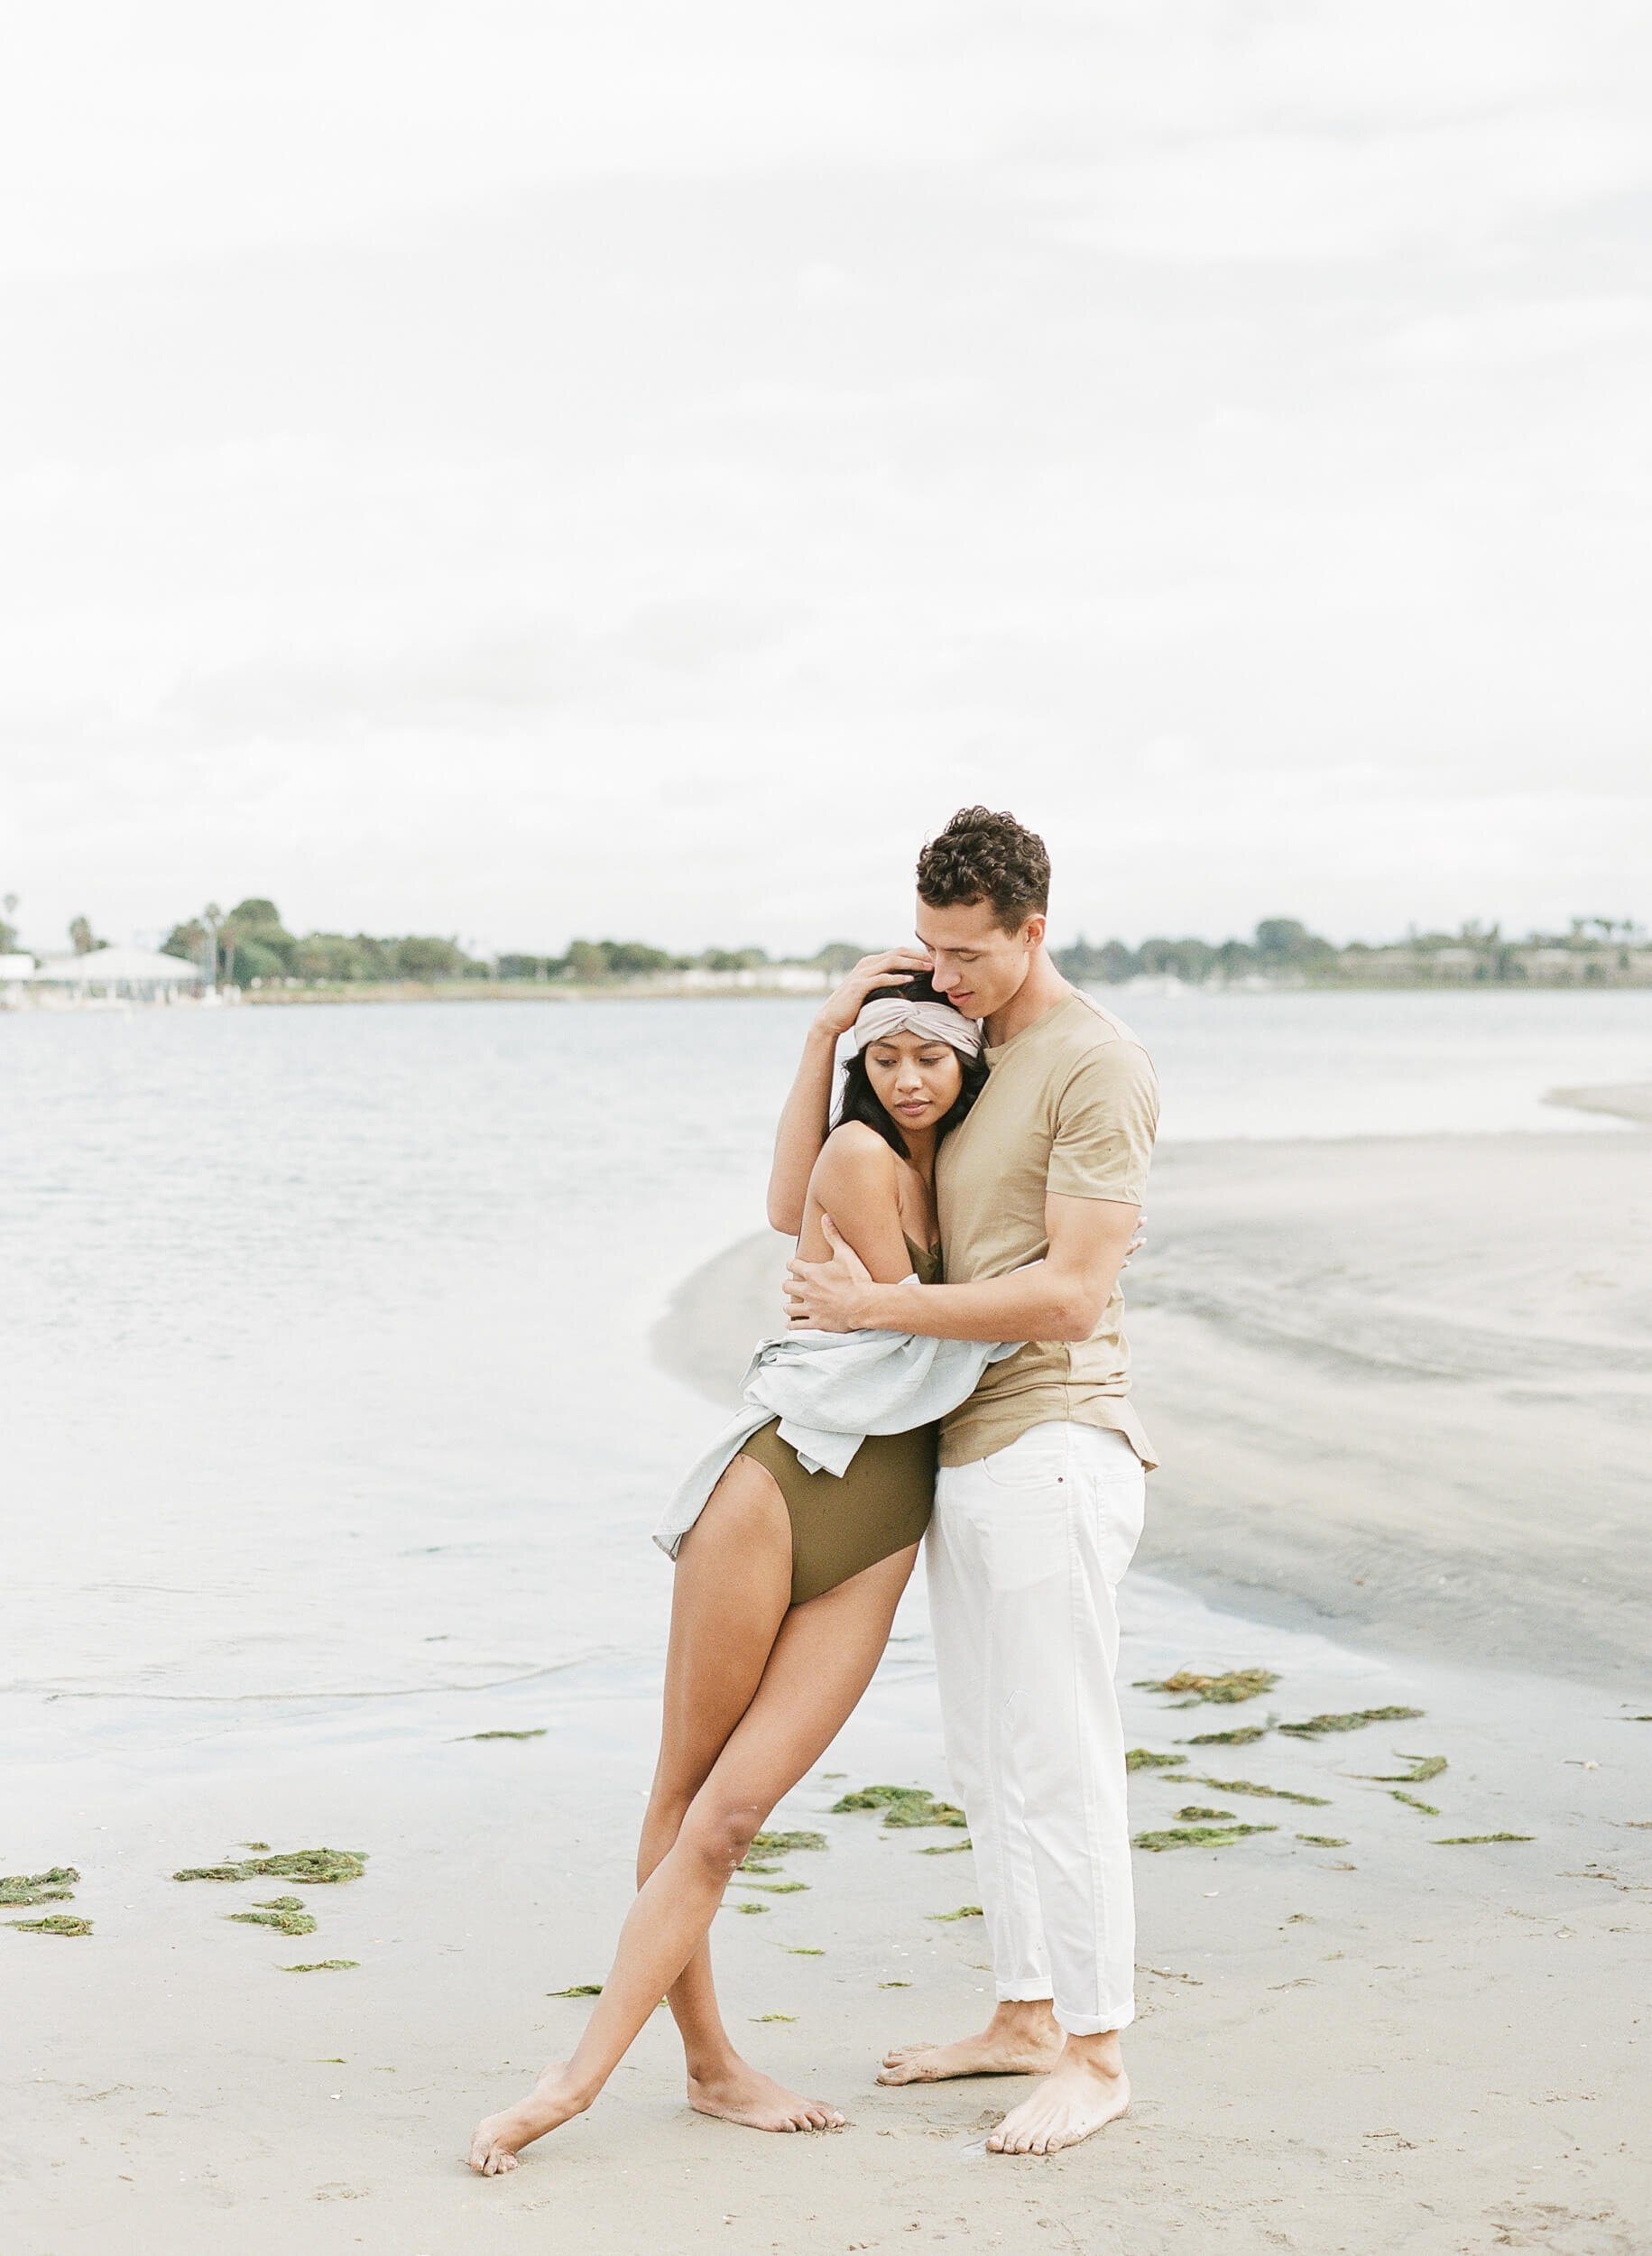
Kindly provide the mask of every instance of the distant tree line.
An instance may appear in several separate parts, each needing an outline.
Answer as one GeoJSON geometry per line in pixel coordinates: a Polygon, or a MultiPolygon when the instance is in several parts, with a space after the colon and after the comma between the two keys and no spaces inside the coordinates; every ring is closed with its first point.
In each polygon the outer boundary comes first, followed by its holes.
{"type": "MultiPolygon", "coordinates": [[[[374,984],[484,979],[564,982],[583,985],[700,969],[724,973],[758,969],[771,959],[761,947],[706,950],[686,957],[638,941],[574,939],[561,956],[505,952],[492,959],[470,957],[453,937],[414,935],[396,937],[318,932],[298,937],[285,928],[273,901],[255,896],[224,912],[214,904],[175,926],[162,944],[162,951],[204,967],[214,980],[245,987],[283,981],[374,984]]],[[[841,972],[866,951],[842,942],[830,944],[812,960],[829,971],[841,972]]],[[[79,953],[106,944],[93,938],[85,919],[77,919],[70,934],[79,953]]]]}

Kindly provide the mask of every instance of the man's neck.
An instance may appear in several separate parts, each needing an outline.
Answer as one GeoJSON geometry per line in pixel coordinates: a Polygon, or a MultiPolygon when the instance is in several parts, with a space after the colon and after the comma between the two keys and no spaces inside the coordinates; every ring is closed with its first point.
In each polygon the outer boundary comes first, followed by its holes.
{"type": "Polygon", "coordinates": [[[1001,1010],[991,1014],[984,1022],[987,1042],[993,1049],[1001,1047],[1067,998],[1075,990],[1054,968],[1043,946],[1035,954],[1025,981],[1001,1010]]]}

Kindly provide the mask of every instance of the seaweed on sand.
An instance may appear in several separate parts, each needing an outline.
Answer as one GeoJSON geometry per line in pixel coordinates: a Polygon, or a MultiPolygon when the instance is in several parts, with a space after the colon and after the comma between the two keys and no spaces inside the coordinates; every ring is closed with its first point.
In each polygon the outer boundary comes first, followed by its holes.
{"type": "Polygon", "coordinates": [[[798,2016],[779,2011],[771,2011],[761,2015],[750,2017],[754,2023],[795,2022],[798,2016]]]}
{"type": "Polygon", "coordinates": [[[92,1922],[72,1915],[59,1914],[34,1919],[13,1919],[5,1923],[18,1931],[40,1933],[66,1937],[89,1936],[92,1931],[92,1922]]]}
{"type": "Polygon", "coordinates": [[[1506,1831],[1500,1831],[1478,1835],[1447,1836],[1436,1841],[1434,1845],[1454,1845],[1507,1842],[1520,1843],[1532,1841],[1536,1837],[1506,1831]]]}
{"type": "Polygon", "coordinates": [[[808,1884],[794,1879],[783,1879],[777,1881],[748,1881],[735,1883],[753,1888],[761,1892],[777,1895],[808,1891],[808,1884]]]}
{"type": "Polygon", "coordinates": [[[1251,1835],[1278,1830],[1278,1826],[1237,1824],[1222,1826],[1200,1825],[1144,1832],[1132,1837],[1132,1847],[1155,1853],[1186,1847],[1226,1845],[1251,1835]]]}
{"type": "Polygon", "coordinates": [[[263,1856],[242,1862],[180,1870],[171,1876],[176,1881],[238,1882],[254,1878],[272,1877],[296,1880],[312,1884],[341,1883],[362,1876],[368,1853],[341,1851],[322,1847],[263,1856]]]}
{"type": "Polygon", "coordinates": [[[567,1988],[545,1994],[554,1997],[571,1998],[597,1996],[602,1994],[603,1984],[587,1983],[572,1985],[567,1988]]]}
{"type": "Polygon", "coordinates": [[[1189,1758],[1182,1754],[1159,1752],[1141,1747],[1127,1750],[1125,1760],[1127,1771],[1174,1767],[1186,1764],[1189,1758]]]}
{"type": "Polygon", "coordinates": [[[911,1827],[931,1826],[964,1827],[968,1822],[963,1810],[933,1796],[928,1789],[886,1785],[874,1785],[845,1794],[833,1807],[833,1814],[882,1808],[886,1827],[911,1827]]]}
{"type": "Polygon", "coordinates": [[[1188,1822],[1208,1821],[1216,1822],[1235,1822],[1235,1816],[1232,1812],[1199,1805],[1186,1805],[1176,1813],[1178,1820],[1188,1822]]]}
{"type": "Polygon", "coordinates": [[[269,1927],[284,1935],[295,1936],[316,1932],[317,1919],[300,1909],[281,1908],[248,1910],[225,1916],[231,1921],[269,1927]]]}
{"type": "Polygon", "coordinates": [[[458,1743],[479,1741],[526,1741],[548,1734],[548,1727],[538,1727],[528,1729],[494,1729],[460,1736],[458,1743]]]}
{"type": "Polygon", "coordinates": [[[752,1837],[750,1853],[760,1855],[781,1855],[797,1851],[825,1851],[828,1846],[826,1836],[818,1831],[798,1830],[795,1831],[760,1831],[752,1837]]]}
{"type": "Polygon", "coordinates": [[[826,1956],[823,1948],[817,1946],[786,1946],[789,1955],[806,1956],[826,1956]]]}
{"type": "Polygon", "coordinates": [[[53,1867],[44,1872],[0,1876],[0,1906],[24,1907],[48,1902],[71,1900],[73,1885],[78,1882],[80,1876],[77,1869],[70,1867],[53,1867]]]}
{"type": "Polygon", "coordinates": [[[731,1902],[726,1900],[724,1907],[746,1915],[755,1915],[766,1913],[771,1907],[748,1900],[735,1900],[731,1902]]]}
{"type": "Polygon", "coordinates": [[[928,1845],[915,1853],[931,1856],[965,1852],[972,1849],[973,1844],[968,1836],[955,1843],[928,1845]]]}
{"type": "Polygon", "coordinates": [[[757,1874],[772,1874],[780,1872],[783,1869],[780,1863],[757,1861],[749,1854],[737,1868],[739,1872],[757,1874]]]}
{"type": "Polygon", "coordinates": [[[1439,1808],[1400,1789],[1390,1789],[1391,1798],[1424,1814],[1434,1816],[1441,1814],[1439,1808]]]}
{"type": "Polygon", "coordinates": [[[1218,1674],[1201,1672],[1183,1668],[1163,1680],[1138,1680],[1133,1687],[1170,1694],[1190,1694],[1195,1697],[1186,1704],[1235,1704],[1255,1697],[1273,1688],[1278,1680],[1278,1673],[1263,1669],[1244,1669],[1218,1674]]]}
{"type": "Polygon", "coordinates": [[[974,1918],[981,1918],[984,1916],[982,1906],[965,1905],[951,1911],[928,1915],[932,1920],[942,1923],[958,1921],[974,1918]]]}
{"type": "Polygon", "coordinates": [[[1252,1743],[1265,1737],[1270,1726],[1252,1724],[1223,1731],[1193,1735],[1185,1743],[1196,1746],[1212,1745],[1241,1745],[1252,1743]]]}
{"type": "Polygon", "coordinates": [[[1380,1722],[1417,1719],[1425,1712],[1407,1706],[1390,1706],[1369,1710],[1316,1715],[1302,1722],[1282,1724],[1278,1728],[1284,1734],[1299,1737],[1315,1738],[1327,1734],[1349,1732],[1380,1722]]]}
{"type": "Polygon", "coordinates": [[[1349,1845],[1348,1840],[1343,1837],[1303,1834],[1297,1834],[1296,1837],[1298,1841],[1309,1845],[1324,1848],[1342,1847],[1349,1845]]]}
{"type": "Polygon", "coordinates": [[[1358,1774],[1374,1782],[1403,1786],[1414,1786],[1425,1783],[1444,1772],[1448,1766],[1446,1758],[1443,1756],[1411,1756],[1396,1750],[1397,1754],[1414,1767],[1404,1773],[1375,1774],[1358,1774]]]}
{"type": "Polygon", "coordinates": [[[1221,1779],[1188,1773],[1181,1782],[1205,1785],[1222,1793],[1283,1799],[1299,1806],[1329,1807],[1329,1798],[1245,1780],[1221,1779]]]}
{"type": "Polygon", "coordinates": [[[318,1962],[304,1962],[284,1966],[279,1970],[302,1973],[320,1971],[356,1969],[360,1962],[343,1959],[328,1959],[318,1962]]]}

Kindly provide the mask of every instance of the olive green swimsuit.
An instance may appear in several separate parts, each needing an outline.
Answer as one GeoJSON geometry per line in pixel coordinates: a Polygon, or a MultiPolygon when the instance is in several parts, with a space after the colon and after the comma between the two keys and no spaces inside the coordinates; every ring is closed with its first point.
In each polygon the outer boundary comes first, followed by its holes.
{"type": "MultiPolygon", "coordinates": [[[[866,1436],[843,1476],[805,1471],[791,1446],[779,1438],[778,1419],[770,1421],[743,1444],[741,1453],[768,1470],[780,1489],[792,1526],[792,1604],[802,1604],[922,1538],[932,1512],[938,1427],[931,1423],[899,1434],[866,1436]]],[[[924,1284],[939,1281],[939,1253],[923,1251],[907,1240],[915,1271],[924,1284]]]]}

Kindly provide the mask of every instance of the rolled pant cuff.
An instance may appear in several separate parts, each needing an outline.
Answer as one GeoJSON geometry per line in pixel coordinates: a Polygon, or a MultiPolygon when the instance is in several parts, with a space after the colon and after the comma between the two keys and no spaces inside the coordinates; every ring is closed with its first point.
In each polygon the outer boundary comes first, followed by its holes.
{"type": "Polygon", "coordinates": [[[1069,2013],[1057,2003],[1054,2008],[1055,2018],[1064,2031],[1072,2036],[1092,2036],[1122,2029],[1135,2019],[1134,2001],[1127,2001],[1109,2015],[1098,2016],[1069,2013]]]}
{"type": "Polygon", "coordinates": [[[996,1983],[996,1998],[999,2002],[1042,2002],[1047,2004],[1053,2003],[1052,1989],[1046,1976],[1041,1980],[1034,1978],[1020,1981],[996,1983]]]}

